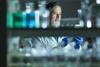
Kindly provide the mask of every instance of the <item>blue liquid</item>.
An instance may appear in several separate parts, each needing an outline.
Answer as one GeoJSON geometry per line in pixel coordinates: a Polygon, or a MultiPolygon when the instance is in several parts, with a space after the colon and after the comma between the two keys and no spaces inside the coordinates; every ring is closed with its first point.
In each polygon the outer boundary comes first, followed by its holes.
{"type": "Polygon", "coordinates": [[[26,27],[30,28],[34,28],[35,26],[35,13],[33,12],[26,14],[26,27]]]}

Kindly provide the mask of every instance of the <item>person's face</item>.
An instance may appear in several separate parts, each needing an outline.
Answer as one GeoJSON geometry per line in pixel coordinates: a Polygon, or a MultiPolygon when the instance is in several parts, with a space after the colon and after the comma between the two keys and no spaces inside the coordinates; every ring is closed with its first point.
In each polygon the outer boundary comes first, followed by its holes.
{"type": "Polygon", "coordinates": [[[60,6],[57,6],[53,7],[51,15],[51,26],[55,27],[59,27],[60,25],[61,15],[62,11],[60,6]]]}

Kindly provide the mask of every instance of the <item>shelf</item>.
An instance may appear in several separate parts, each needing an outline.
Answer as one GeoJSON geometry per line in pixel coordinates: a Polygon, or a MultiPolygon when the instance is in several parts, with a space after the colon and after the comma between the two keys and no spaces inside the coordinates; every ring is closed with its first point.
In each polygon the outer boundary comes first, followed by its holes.
{"type": "Polygon", "coordinates": [[[84,36],[89,37],[87,36],[92,37],[100,36],[100,29],[96,28],[87,29],[85,28],[76,29],[74,28],[60,28],[56,29],[52,28],[47,28],[49,29],[8,29],[8,35],[11,36],[17,36],[26,37],[39,36],[84,36]]]}

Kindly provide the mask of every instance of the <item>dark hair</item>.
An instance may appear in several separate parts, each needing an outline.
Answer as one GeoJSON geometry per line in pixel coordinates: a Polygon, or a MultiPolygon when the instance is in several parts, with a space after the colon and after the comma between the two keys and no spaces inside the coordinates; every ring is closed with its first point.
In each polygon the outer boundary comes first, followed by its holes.
{"type": "Polygon", "coordinates": [[[49,11],[51,9],[58,4],[56,1],[51,1],[53,2],[50,2],[46,4],[46,7],[49,11]]]}

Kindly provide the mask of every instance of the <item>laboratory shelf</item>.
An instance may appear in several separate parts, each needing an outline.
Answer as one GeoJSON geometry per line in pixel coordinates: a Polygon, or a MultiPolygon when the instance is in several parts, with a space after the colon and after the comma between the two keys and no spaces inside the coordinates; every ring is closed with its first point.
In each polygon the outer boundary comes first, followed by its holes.
{"type": "Polygon", "coordinates": [[[88,28],[90,29],[86,28],[54,28],[40,29],[30,29],[26,28],[28,29],[22,29],[14,28],[12,29],[7,29],[7,34],[8,32],[9,36],[17,36],[26,37],[39,36],[68,36],[66,35],[71,36],[82,36],[85,37],[83,36],[88,37],[95,37],[100,36],[100,28],[88,28]]]}

